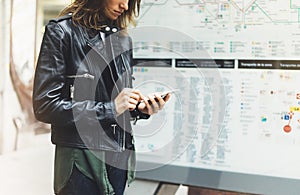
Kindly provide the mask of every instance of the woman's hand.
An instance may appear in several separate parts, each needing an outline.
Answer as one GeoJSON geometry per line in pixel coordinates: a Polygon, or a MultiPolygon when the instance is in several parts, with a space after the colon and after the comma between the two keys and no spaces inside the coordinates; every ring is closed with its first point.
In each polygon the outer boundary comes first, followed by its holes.
{"type": "Polygon", "coordinates": [[[151,95],[146,98],[143,96],[141,96],[143,100],[138,106],[138,109],[142,112],[146,114],[152,115],[156,113],[163,108],[165,104],[169,99],[171,96],[171,94],[169,92],[163,99],[160,94],[157,94],[151,95]]]}
{"type": "Polygon", "coordinates": [[[135,109],[137,104],[142,100],[142,95],[139,90],[135,89],[128,88],[124,88],[118,95],[115,99],[114,101],[116,110],[117,116],[121,114],[127,110],[133,110],[135,109]]]}

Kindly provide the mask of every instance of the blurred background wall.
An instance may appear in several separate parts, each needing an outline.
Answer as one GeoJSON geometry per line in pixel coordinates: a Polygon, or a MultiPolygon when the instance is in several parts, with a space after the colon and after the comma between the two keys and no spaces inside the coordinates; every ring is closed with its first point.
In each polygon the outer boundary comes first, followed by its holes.
{"type": "Polygon", "coordinates": [[[1,18],[0,23],[1,28],[0,45],[0,135],[0,154],[5,154],[23,148],[34,146],[40,135],[49,134],[49,126],[36,121],[33,115],[31,99],[34,70],[44,30],[44,25],[52,18],[56,17],[63,7],[71,2],[71,0],[0,0],[0,14],[1,18]]]}
{"type": "Polygon", "coordinates": [[[49,126],[36,121],[33,115],[31,99],[34,70],[36,63],[40,45],[44,31],[43,27],[47,21],[58,13],[63,5],[57,7],[56,2],[70,3],[70,0],[66,1],[42,0],[0,0],[0,170],[1,174],[0,179],[0,194],[20,194],[24,195],[47,194],[53,194],[52,185],[53,175],[53,147],[50,141],[50,130],[49,126]],[[53,10],[57,10],[55,14],[53,10]]]}
{"type": "Polygon", "coordinates": [[[3,137],[4,131],[3,133],[4,123],[3,103],[3,98],[5,82],[5,71],[6,67],[8,64],[8,52],[7,54],[8,48],[8,39],[6,36],[8,32],[6,27],[8,26],[8,20],[6,8],[7,4],[5,0],[1,0],[0,7],[0,17],[2,18],[0,21],[0,34],[1,32],[0,41],[0,153],[2,153],[3,149],[3,137]]]}
{"type": "Polygon", "coordinates": [[[10,29],[9,31],[10,23],[10,1],[6,0],[1,0],[0,9],[1,18],[0,23],[1,27],[0,46],[1,50],[0,55],[0,154],[4,153],[5,151],[12,150],[12,146],[9,150],[9,145],[14,142],[11,139],[14,135],[13,131],[15,130],[12,124],[12,121],[8,122],[12,117],[13,113],[12,108],[9,108],[5,103],[10,104],[16,102],[12,100],[8,102],[9,96],[13,96],[14,92],[9,81],[9,37],[10,29]]]}

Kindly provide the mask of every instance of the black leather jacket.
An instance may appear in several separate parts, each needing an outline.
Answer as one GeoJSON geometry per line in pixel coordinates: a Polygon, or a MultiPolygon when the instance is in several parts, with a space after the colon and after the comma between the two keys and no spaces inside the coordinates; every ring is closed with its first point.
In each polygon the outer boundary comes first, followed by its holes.
{"type": "Polygon", "coordinates": [[[116,118],[114,99],[123,88],[132,88],[132,43],[130,37],[123,33],[115,33],[107,37],[104,44],[98,31],[92,29],[88,29],[72,23],[71,15],[68,15],[57,19],[52,20],[47,24],[40,52],[35,74],[33,96],[33,106],[35,115],[37,119],[43,122],[51,124],[52,133],[51,136],[52,143],[71,147],[97,149],[113,151],[122,151],[126,148],[130,149],[134,149],[131,133],[131,128],[130,119],[148,118],[150,116],[141,113],[137,109],[131,112],[126,112],[116,118]]]}

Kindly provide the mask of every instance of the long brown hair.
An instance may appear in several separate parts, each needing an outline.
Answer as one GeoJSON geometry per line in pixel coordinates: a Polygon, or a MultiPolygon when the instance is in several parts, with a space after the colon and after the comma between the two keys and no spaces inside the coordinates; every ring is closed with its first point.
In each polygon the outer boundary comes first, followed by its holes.
{"type": "MultiPolygon", "coordinates": [[[[67,14],[72,13],[72,19],[75,24],[78,24],[86,27],[95,29],[100,30],[103,26],[103,22],[107,21],[106,17],[104,13],[105,7],[105,3],[110,0],[76,0],[65,8],[58,16],[62,16],[67,14]]],[[[113,21],[115,25],[123,29],[127,28],[129,24],[135,25],[135,18],[139,15],[140,5],[140,0],[129,0],[128,5],[128,10],[123,13],[116,21],[113,21]]]]}

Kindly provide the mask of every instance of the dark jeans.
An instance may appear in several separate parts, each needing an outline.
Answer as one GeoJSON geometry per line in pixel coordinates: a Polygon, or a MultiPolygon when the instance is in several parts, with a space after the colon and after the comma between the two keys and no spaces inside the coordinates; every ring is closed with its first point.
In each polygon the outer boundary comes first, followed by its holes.
{"type": "Polygon", "coordinates": [[[108,175],[109,180],[115,192],[115,195],[123,195],[125,188],[127,179],[127,175],[128,161],[129,151],[126,151],[121,153],[113,152],[106,152],[105,157],[106,164],[106,168],[108,175]]]}
{"type": "MultiPolygon", "coordinates": [[[[123,195],[125,189],[127,178],[127,170],[123,168],[127,168],[127,163],[128,157],[123,153],[115,153],[107,153],[106,156],[107,163],[106,167],[110,184],[111,184],[115,192],[115,195],[123,195]]],[[[74,166],[70,179],[66,185],[57,195],[103,195],[98,186],[95,182],[86,176],[82,173],[74,166]]]]}
{"type": "Polygon", "coordinates": [[[127,171],[120,169],[107,165],[108,176],[109,178],[110,183],[113,187],[115,194],[116,195],[123,195],[124,193],[125,188],[127,179],[127,171]]]}
{"type": "Polygon", "coordinates": [[[97,184],[94,181],[87,177],[83,174],[74,166],[72,173],[68,182],[64,187],[57,195],[102,195],[102,194],[98,188],[97,184]]]}

